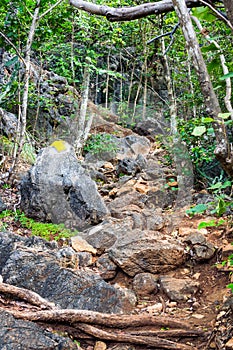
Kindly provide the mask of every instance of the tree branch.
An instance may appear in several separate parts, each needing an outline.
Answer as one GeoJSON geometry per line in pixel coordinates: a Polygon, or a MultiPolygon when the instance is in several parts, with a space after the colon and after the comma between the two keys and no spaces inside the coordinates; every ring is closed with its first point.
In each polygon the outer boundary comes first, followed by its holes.
{"type": "MultiPolygon", "coordinates": [[[[110,22],[129,21],[134,20],[152,15],[158,15],[162,13],[166,13],[174,10],[173,3],[172,5],[172,0],[164,0],[152,3],[145,3],[137,6],[129,7],[115,8],[103,5],[98,5],[91,2],[80,0],[69,0],[71,5],[81,10],[83,10],[91,14],[102,16],[106,17],[110,22]]],[[[186,0],[187,7],[194,7],[203,6],[199,0],[186,0]]]]}

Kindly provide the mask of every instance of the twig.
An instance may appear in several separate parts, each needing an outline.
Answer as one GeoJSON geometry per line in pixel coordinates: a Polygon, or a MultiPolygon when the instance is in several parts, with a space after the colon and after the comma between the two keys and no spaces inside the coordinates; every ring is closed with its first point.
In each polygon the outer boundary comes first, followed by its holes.
{"type": "Polygon", "coordinates": [[[171,31],[164,33],[160,34],[160,35],[153,38],[151,40],[147,41],[147,44],[150,44],[156,40],[160,39],[161,38],[167,36],[171,36],[169,37],[173,36],[173,35],[176,31],[178,28],[180,24],[179,21],[173,28],[171,31]]]}
{"type": "Polygon", "coordinates": [[[0,34],[10,46],[14,47],[13,48],[16,52],[18,56],[24,65],[25,67],[26,65],[26,63],[24,59],[21,54],[17,48],[9,38],[1,31],[0,30],[0,34]]]}

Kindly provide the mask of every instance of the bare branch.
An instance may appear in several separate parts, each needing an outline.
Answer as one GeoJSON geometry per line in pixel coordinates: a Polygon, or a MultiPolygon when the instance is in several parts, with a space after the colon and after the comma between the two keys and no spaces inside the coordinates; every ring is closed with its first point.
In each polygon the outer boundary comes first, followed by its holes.
{"type": "MultiPolygon", "coordinates": [[[[106,17],[110,22],[129,21],[134,20],[152,15],[158,15],[162,13],[166,13],[174,10],[173,3],[172,5],[172,0],[164,0],[152,3],[146,3],[139,5],[131,7],[114,8],[112,7],[102,5],[98,5],[94,3],[81,0],[70,0],[70,4],[81,10],[83,10],[91,14],[102,16],[106,17]]],[[[202,6],[199,0],[186,0],[187,7],[195,7],[202,6]]]]}
{"type": "Polygon", "coordinates": [[[9,45],[13,47],[13,48],[17,54],[19,58],[26,67],[25,59],[24,61],[24,59],[19,51],[12,41],[1,31],[0,30],[0,34],[9,45]]]}

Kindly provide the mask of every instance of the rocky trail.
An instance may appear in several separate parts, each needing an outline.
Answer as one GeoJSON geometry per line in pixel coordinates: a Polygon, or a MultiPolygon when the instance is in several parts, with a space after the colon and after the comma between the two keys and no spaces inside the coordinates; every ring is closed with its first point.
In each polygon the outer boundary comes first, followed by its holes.
{"type": "MultiPolygon", "coordinates": [[[[2,217],[0,233],[0,266],[3,283],[0,284],[0,343],[4,349],[81,349],[89,350],[187,349],[233,349],[233,299],[231,290],[225,286],[231,282],[231,266],[221,264],[232,252],[232,232],[229,215],[221,225],[197,229],[201,221],[218,220],[209,214],[186,215],[186,210],[192,203],[193,198],[203,199],[208,193],[200,194],[189,188],[189,182],[184,181],[184,187],[178,187],[180,171],[164,163],[164,151],[156,144],[152,144],[144,137],[133,135],[121,135],[122,149],[118,158],[94,161],[86,156],[84,168],[97,183],[102,203],[97,195],[92,195],[95,200],[95,208],[82,202],[88,213],[76,216],[72,213],[64,213],[67,207],[66,197],[56,198],[56,210],[52,208],[50,198],[45,206],[38,207],[45,200],[41,197],[33,202],[34,192],[22,196],[22,189],[32,188],[23,180],[20,192],[17,181],[14,187],[2,186],[0,196],[3,205],[1,209],[15,210],[21,207],[32,216],[33,210],[45,214],[44,208],[48,208],[48,217],[56,218],[61,215],[65,223],[79,225],[79,235],[67,239],[47,242],[31,235],[31,230],[11,216],[2,217]]],[[[59,156],[58,164],[70,158],[70,148],[60,152],[50,146],[27,178],[36,179],[41,174],[46,178],[50,173],[42,174],[44,158],[49,163],[51,153],[59,156]]],[[[74,197],[76,215],[78,206],[77,183],[73,175],[71,184],[63,174],[62,191],[59,183],[55,185],[58,194],[69,196],[69,204],[74,197]]],[[[77,171],[73,164],[68,169],[77,171]]],[[[48,187],[39,193],[48,193],[48,187]]],[[[80,171],[80,177],[84,178],[84,173],[80,171]]]]}

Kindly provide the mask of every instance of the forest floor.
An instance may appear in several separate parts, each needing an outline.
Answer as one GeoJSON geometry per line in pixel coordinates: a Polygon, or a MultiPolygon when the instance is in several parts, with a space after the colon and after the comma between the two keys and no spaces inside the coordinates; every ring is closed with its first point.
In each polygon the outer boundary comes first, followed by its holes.
{"type": "MultiPolygon", "coordinates": [[[[160,293],[141,298],[132,314],[140,314],[145,312],[154,315],[172,316],[178,321],[182,321],[186,320],[188,325],[192,328],[204,331],[207,336],[204,340],[202,337],[193,338],[187,340],[187,344],[199,349],[226,349],[215,344],[219,343],[222,344],[227,340],[223,336],[232,333],[232,329],[227,329],[232,326],[224,322],[224,310],[221,315],[221,309],[223,304],[231,294],[231,290],[226,287],[232,280],[231,270],[233,270],[231,266],[223,266],[222,261],[227,258],[228,254],[232,253],[232,233],[227,224],[217,228],[208,228],[208,240],[218,248],[215,257],[209,261],[204,263],[194,263],[188,264],[171,272],[170,275],[176,278],[191,277],[197,280],[200,284],[200,288],[196,296],[185,302],[170,303],[166,295],[160,293]],[[215,340],[220,326],[221,331],[221,335],[215,340]]],[[[13,210],[17,207],[20,200],[17,187],[9,188],[5,187],[0,189],[0,195],[7,207],[13,210]]],[[[9,217],[3,218],[1,224],[10,231],[25,236],[30,236],[30,230],[24,228],[20,223],[13,220],[9,217]]],[[[207,221],[211,218],[201,215],[191,217],[185,216],[179,226],[179,231],[190,229],[196,229],[200,221],[207,221]]],[[[132,279],[122,273],[118,274],[111,283],[117,283],[124,287],[131,287],[132,279]]],[[[114,342],[111,346],[109,343],[107,349],[146,349],[151,348],[140,346],[130,347],[126,344],[118,348],[114,342]]],[[[94,347],[93,340],[85,340],[82,345],[84,350],[99,349],[94,347]]],[[[232,349],[230,347],[225,348],[232,349]]]]}
{"type": "MultiPolygon", "coordinates": [[[[215,256],[207,262],[199,263],[189,263],[171,272],[169,275],[176,278],[189,277],[199,282],[200,286],[199,290],[195,296],[189,300],[184,302],[175,302],[171,303],[166,296],[161,293],[151,295],[140,299],[132,315],[146,313],[154,315],[172,316],[175,320],[185,322],[192,328],[203,331],[207,337],[187,338],[186,344],[202,350],[213,349],[233,349],[232,340],[229,344],[229,337],[232,338],[232,322],[227,321],[228,313],[222,310],[223,303],[233,294],[227,286],[229,283],[233,283],[233,267],[222,263],[229,255],[233,253],[232,238],[232,230],[229,224],[231,218],[227,217],[223,225],[219,227],[210,227],[205,229],[208,236],[208,241],[212,243],[217,247],[215,256]],[[228,346],[224,345],[228,342],[228,346]]],[[[9,187],[7,185],[0,188],[0,196],[5,204],[7,205],[7,209],[14,210],[18,207],[20,200],[19,192],[17,186],[9,187]]],[[[127,344],[118,345],[115,343],[108,342],[106,347],[101,348],[94,340],[86,339],[81,344],[82,348],[88,350],[114,349],[117,350],[150,349],[150,346],[134,346],[127,344]]],[[[211,218],[203,214],[190,217],[187,214],[179,224],[179,233],[192,229],[197,229],[198,225],[201,221],[209,221],[211,218]]],[[[30,236],[32,232],[10,217],[2,218],[0,223],[4,229],[24,236],[30,236]]],[[[131,288],[132,283],[132,279],[120,271],[111,283],[116,283],[121,286],[131,288]]],[[[21,167],[25,169],[25,165],[21,167]]]]}

